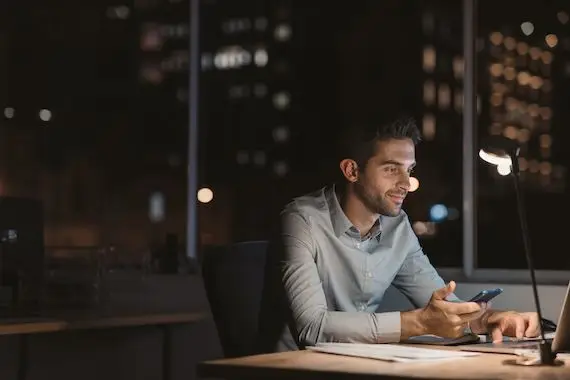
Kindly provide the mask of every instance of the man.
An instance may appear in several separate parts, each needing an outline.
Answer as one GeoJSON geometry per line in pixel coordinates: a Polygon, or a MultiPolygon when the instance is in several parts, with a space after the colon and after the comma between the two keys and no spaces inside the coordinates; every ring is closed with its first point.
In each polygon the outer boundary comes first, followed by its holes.
{"type": "Polygon", "coordinates": [[[339,165],[343,180],[335,185],[295,199],[284,208],[278,250],[271,253],[270,260],[277,272],[273,272],[273,284],[280,286],[283,303],[278,302],[277,292],[266,296],[274,299],[273,304],[266,304],[260,316],[262,333],[267,334],[264,351],[277,351],[297,349],[320,342],[388,343],[400,341],[412,336],[431,334],[447,337],[460,337],[468,327],[475,333],[490,333],[495,341],[502,340],[503,335],[534,337],[539,334],[537,313],[521,313],[491,310],[487,305],[460,301],[454,294],[455,282],[445,284],[423,252],[402,205],[410,187],[409,178],[415,166],[415,145],[420,141],[420,132],[412,119],[400,118],[380,124],[367,132],[350,131],[350,136],[344,140],[348,145],[339,165]],[[388,285],[395,285],[417,309],[401,312],[376,313],[388,285]],[[271,340],[271,323],[274,330],[271,340]]]}

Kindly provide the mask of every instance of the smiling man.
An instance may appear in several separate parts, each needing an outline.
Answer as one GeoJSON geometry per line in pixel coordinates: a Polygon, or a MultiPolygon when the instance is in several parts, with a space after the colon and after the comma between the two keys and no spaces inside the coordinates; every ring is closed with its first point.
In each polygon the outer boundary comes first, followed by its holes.
{"type": "Polygon", "coordinates": [[[342,180],[335,184],[295,199],[285,207],[282,213],[280,237],[276,249],[271,251],[268,268],[277,269],[267,273],[268,286],[274,289],[267,294],[260,318],[265,351],[279,351],[297,349],[320,342],[344,342],[377,343],[397,342],[412,336],[431,334],[447,337],[459,337],[468,328],[477,333],[490,332],[495,340],[501,340],[503,335],[518,336],[538,336],[538,319],[535,313],[521,313],[489,310],[485,305],[460,301],[454,294],[455,282],[445,284],[425,255],[402,207],[410,187],[409,178],[416,164],[415,147],[420,140],[420,133],[412,118],[398,118],[378,125],[371,129],[352,129],[343,141],[345,148],[339,164],[342,180]],[[377,310],[385,292],[391,284],[400,290],[415,306],[414,310],[381,313],[377,310]]]}

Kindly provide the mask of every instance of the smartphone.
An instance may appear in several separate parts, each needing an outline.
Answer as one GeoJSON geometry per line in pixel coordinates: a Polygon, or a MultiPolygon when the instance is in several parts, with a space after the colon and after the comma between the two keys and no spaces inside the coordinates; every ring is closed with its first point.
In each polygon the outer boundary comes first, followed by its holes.
{"type": "Polygon", "coordinates": [[[468,301],[471,302],[486,303],[488,302],[503,292],[503,288],[497,288],[495,289],[483,290],[471,299],[468,301]]]}

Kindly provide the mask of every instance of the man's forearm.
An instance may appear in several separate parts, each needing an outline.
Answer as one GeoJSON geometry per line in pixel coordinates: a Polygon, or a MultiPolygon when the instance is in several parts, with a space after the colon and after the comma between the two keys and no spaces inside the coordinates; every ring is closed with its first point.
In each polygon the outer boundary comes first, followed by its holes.
{"type": "Polygon", "coordinates": [[[401,340],[407,339],[413,336],[417,336],[426,334],[426,330],[422,318],[421,309],[411,311],[401,312],[401,340]]]}

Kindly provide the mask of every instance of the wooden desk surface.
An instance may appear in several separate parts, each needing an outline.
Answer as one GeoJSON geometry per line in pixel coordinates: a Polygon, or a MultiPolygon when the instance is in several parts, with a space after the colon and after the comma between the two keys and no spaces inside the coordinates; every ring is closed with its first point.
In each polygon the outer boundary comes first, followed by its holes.
{"type": "Polygon", "coordinates": [[[489,379],[522,380],[557,380],[570,379],[570,360],[564,366],[551,368],[543,367],[523,367],[504,364],[506,360],[515,358],[515,355],[483,354],[479,356],[436,363],[394,363],[377,360],[328,354],[311,351],[294,351],[290,352],[252,356],[232,359],[222,359],[200,363],[197,369],[199,377],[230,378],[257,378],[336,379],[342,378],[361,379],[427,379],[431,380],[472,379],[485,380],[489,379]]]}
{"type": "Polygon", "coordinates": [[[49,317],[21,318],[0,319],[0,335],[32,334],[37,333],[62,331],[71,330],[80,330],[123,327],[130,327],[150,325],[163,325],[187,323],[193,323],[207,318],[207,313],[199,312],[189,312],[185,313],[170,313],[156,314],[150,313],[140,314],[108,316],[88,315],[70,315],[66,317],[65,315],[49,317]]]}

